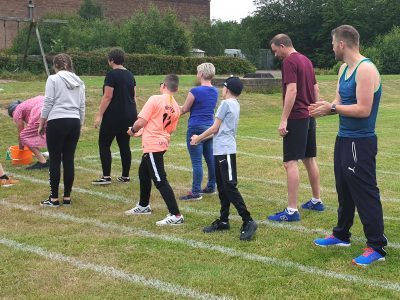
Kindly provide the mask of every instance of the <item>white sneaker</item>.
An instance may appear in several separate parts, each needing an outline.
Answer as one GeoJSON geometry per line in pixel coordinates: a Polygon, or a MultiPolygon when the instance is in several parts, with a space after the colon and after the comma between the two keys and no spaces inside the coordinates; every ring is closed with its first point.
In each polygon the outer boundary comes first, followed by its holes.
{"type": "Polygon", "coordinates": [[[156,221],[156,225],[160,226],[169,225],[181,225],[184,223],[184,219],[182,215],[178,217],[174,215],[170,214],[168,214],[167,217],[162,220],[161,220],[157,222],[156,221]]]}
{"type": "Polygon", "coordinates": [[[139,202],[135,207],[127,211],[125,211],[125,215],[134,215],[147,214],[151,214],[151,209],[150,205],[144,207],[140,205],[139,206],[139,202]]]}

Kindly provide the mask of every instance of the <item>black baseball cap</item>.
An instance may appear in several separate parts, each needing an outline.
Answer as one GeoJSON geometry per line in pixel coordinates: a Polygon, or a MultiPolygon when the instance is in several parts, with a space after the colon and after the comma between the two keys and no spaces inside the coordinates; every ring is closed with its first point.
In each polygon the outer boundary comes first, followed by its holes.
{"type": "Polygon", "coordinates": [[[222,85],[224,86],[234,94],[234,95],[239,96],[241,93],[243,89],[243,84],[239,77],[231,76],[224,81],[222,85]]]}

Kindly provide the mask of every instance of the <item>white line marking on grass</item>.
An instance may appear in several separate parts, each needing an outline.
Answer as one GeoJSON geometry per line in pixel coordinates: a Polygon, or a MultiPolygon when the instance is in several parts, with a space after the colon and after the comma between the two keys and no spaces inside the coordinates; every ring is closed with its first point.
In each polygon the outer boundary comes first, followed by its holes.
{"type": "MultiPolygon", "coordinates": [[[[263,224],[269,227],[277,229],[282,229],[297,232],[301,232],[309,234],[320,234],[325,236],[329,235],[333,232],[330,230],[315,228],[308,228],[301,225],[298,225],[281,222],[276,222],[265,220],[255,220],[259,224],[263,224]]],[[[194,213],[198,215],[207,216],[211,216],[215,215],[218,217],[214,212],[195,209],[191,207],[182,207],[181,210],[184,211],[194,213]]],[[[366,243],[366,238],[352,236],[350,240],[355,241],[362,243],[366,243]]],[[[398,243],[389,242],[387,247],[396,249],[400,249],[400,244],[398,243]]],[[[242,221],[241,217],[236,215],[230,215],[230,219],[238,221],[242,221]]]]}
{"type": "Polygon", "coordinates": [[[13,204],[6,201],[2,200],[0,204],[7,207],[19,209],[52,218],[71,221],[81,224],[89,224],[97,226],[101,228],[123,233],[127,234],[131,234],[142,237],[152,238],[165,241],[183,244],[196,249],[201,249],[218,252],[228,256],[240,258],[251,261],[259,262],[268,265],[273,265],[289,269],[295,269],[299,271],[313,275],[319,275],[327,278],[336,279],[348,282],[390,290],[400,292],[400,284],[397,282],[390,282],[379,280],[363,278],[359,276],[340,273],[300,264],[295,262],[244,252],[228,247],[210,244],[195,240],[179,238],[172,235],[157,234],[144,230],[114,223],[105,223],[96,219],[88,218],[81,218],[66,214],[53,212],[48,210],[39,210],[31,206],[13,204]]]}
{"type": "Polygon", "coordinates": [[[28,245],[4,238],[0,238],[0,244],[16,250],[35,254],[46,258],[53,261],[67,263],[79,269],[90,270],[100,274],[108,278],[114,278],[133,283],[156,289],[161,291],[170,293],[176,296],[184,296],[196,299],[202,299],[206,300],[211,299],[232,299],[225,297],[220,297],[207,293],[202,293],[195,290],[155,279],[143,277],[143,276],[130,273],[115,268],[82,261],[75,258],[58,253],[49,251],[40,247],[28,245]]]}
{"type": "MultiPolygon", "coordinates": [[[[87,194],[94,196],[100,197],[109,200],[117,201],[125,203],[130,203],[130,205],[133,201],[132,200],[122,196],[106,193],[99,192],[82,188],[81,188],[74,186],[72,190],[75,192],[87,194]]],[[[18,178],[35,183],[37,183],[45,185],[49,185],[49,182],[45,180],[37,179],[30,176],[26,176],[24,175],[18,174],[18,178]]]]}
{"type": "MultiPolygon", "coordinates": [[[[238,176],[238,179],[253,182],[257,182],[265,184],[277,185],[286,187],[287,184],[286,181],[261,179],[253,177],[246,177],[238,176]]],[[[188,167],[183,166],[179,166],[172,164],[164,164],[165,167],[170,169],[188,172],[192,172],[192,169],[188,167]]],[[[400,199],[396,198],[387,198],[381,197],[381,200],[387,202],[396,202],[394,203],[400,202],[400,199]]],[[[329,192],[332,193],[336,193],[336,189],[333,188],[321,187],[321,191],[329,192]]],[[[307,184],[301,183],[299,187],[303,189],[305,189],[309,190],[312,188],[307,184]]],[[[140,164],[141,160],[133,159],[132,158],[132,163],[135,163],[140,164]]],[[[90,162],[90,159],[85,161],[90,162]]],[[[119,156],[115,157],[120,159],[119,156]]]]}
{"type": "MultiPolygon", "coordinates": [[[[253,200],[270,201],[287,204],[287,200],[285,199],[280,199],[268,197],[255,196],[243,193],[240,194],[245,198],[251,199],[253,200]]],[[[338,208],[337,206],[333,206],[327,205],[325,203],[325,209],[336,213],[338,208]]],[[[384,220],[396,221],[400,221],[400,217],[384,216],[383,217],[384,220]]],[[[356,210],[355,214],[358,215],[358,213],[356,210]]]]}
{"type": "MultiPolygon", "coordinates": [[[[276,139],[266,138],[251,136],[246,136],[238,135],[237,137],[242,139],[255,140],[268,142],[277,143],[282,143],[282,139],[276,139]]],[[[378,156],[380,155],[388,157],[399,156],[400,156],[400,153],[395,153],[380,151],[378,151],[378,156]]],[[[332,146],[322,145],[317,145],[317,148],[328,149],[334,149],[334,143],[333,145],[334,140],[333,138],[332,142],[332,146]]],[[[335,135],[337,133],[336,131],[335,135]]]]}
{"type": "MultiPolygon", "coordinates": [[[[282,162],[282,156],[273,156],[263,155],[246,152],[241,151],[237,151],[237,154],[240,155],[247,156],[255,158],[271,160],[274,160],[282,162]]],[[[378,174],[391,175],[397,176],[400,175],[400,172],[392,171],[385,171],[377,169],[376,171],[378,174]]],[[[326,163],[318,161],[318,163],[317,161],[318,166],[324,166],[332,168],[334,167],[333,163],[326,163]]]]}

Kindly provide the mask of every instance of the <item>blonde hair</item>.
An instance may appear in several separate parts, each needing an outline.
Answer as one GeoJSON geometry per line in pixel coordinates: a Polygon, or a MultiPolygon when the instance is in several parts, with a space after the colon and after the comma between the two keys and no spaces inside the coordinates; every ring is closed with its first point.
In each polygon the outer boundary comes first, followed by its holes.
{"type": "Polygon", "coordinates": [[[206,80],[210,80],[214,77],[215,73],[215,68],[213,64],[211,63],[204,63],[197,66],[197,72],[201,72],[206,80]]]}
{"type": "Polygon", "coordinates": [[[73,66],[71,57],[68,54],[62,53],[55,56],[54,55],[53,62],[54,68],[55,68],[59,71],[64,70],[68,71],[73,72],[73,66]]]}

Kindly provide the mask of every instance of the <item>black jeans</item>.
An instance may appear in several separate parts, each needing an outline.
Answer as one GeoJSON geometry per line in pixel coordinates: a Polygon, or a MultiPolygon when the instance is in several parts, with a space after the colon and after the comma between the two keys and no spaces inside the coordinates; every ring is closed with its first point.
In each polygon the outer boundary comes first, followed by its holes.
{"type": "Polygon", "coordinates": [[[364,233],[367,239],[367,245],[377,251],[385,257],[386,253],[383,247],[387,245],[387,239],[384,234],[384,229],[383,214],[379,190],[377,186],[376,175],[376,167],[377,141],[377,137],[357,138],[347,138],[337,137],[335,145],[334,158],[334,166],[339,205],[338,212],[338,221],[337,225],[333,230],[333,235],[341,240],[349,242],[351,237],[350,228],[352,227],[356,208],[363,226],[364,233]]]}
{"type": "Polygon", "coordinates": [[[120,153],[122,165],[122,177],[129,177],[129,175],[131,164],[131,154],[129,142],[131,137],[126,133],[127,128],[123,131],[117,132],[109,131],[102,126],[99,133],[99,141],[98,139],[99,146],[100,158],[102,166],[103,176],[111,176],[111,171],[112,157],[110,148],[114,138],[116,138],[120,153]]]}
{"type": "Polygon", "coordinates": [[[48,121],[46,132],[47,146],[49,153],[49,170],[50,178],[51,198],[58,198],[58,192],[60,180],[60,167],[62,161],[63,167],[64,191],[64,197],[70,197],[71,192],[74,179],[74,159],[76,147],[80,136],[80,120],[76,118],[62,118],[48,121]]]}
{"type": "Polygon", "coordinates": [[[244,222],[251,221],[252,219],[248,210],[247,209],[243,199],[237,187],[236,155],[237,154],[230,154],[228,155],[214,155],[215,163],[216,182],[220,200],[221,205],[220,216],[220,220],[224,222],[228,222],[229,216],[230,202],[234,205],[238,212],[244,222]]]}
{"type": "Polygon", "coordinates": [[[156,152],[152,153],[144,153],[142,157],[141,163],[139,168],[140,190],[140,201],[139,203],[141,206],[145,206],[149,205],[151,189],[152,185],[151,181],[153,181],[156,187],[160,192],[162,197],[166,203],[169,213],[175,215],[180,214],[176,199],[173,191],[167,179],[167,175],[164,168],[164,161],[163,156],[165,152],[156,152]]]}

